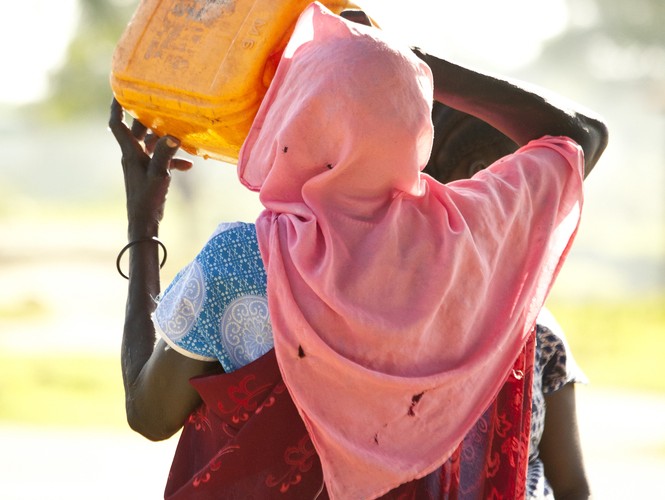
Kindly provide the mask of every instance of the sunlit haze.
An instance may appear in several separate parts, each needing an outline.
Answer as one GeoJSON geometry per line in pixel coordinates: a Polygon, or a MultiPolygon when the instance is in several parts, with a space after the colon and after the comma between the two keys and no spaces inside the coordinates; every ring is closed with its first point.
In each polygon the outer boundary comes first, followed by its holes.
{"type": "MultiPolygon", "coordinates": [[[[498,2],[491,0],[409,0],[405,2],[378,0],[355,0],[364,8],[386,29],[399,34],[406,42],[440,54],[483,64],[499,70],[515,69],[528,63],[538,56],[543,41],[561,32],[568,22],[568,14],[564,0],[505,0],[498,2]]],[[[75,31],[79,8],[77,0],[21,0],[5,3],[0,21],[0,43],[3,48],[1,57],[3,77],[0,81],[0,103],[19,104],[41,99],[47,90],[48,74],[62,63],[69,42],[75,31]]]]}
{"type": "Polygon", "coordinates": [[[49,72],[62,63],[68,43],[75,30],[78,16],[78,4],[76,0],[19,0],[3,2],[3,11],[0,17],[0,61],[2,66],[0,84],[0,103],[9,103],[18,104],[33,101],[43,97],[47,89],[49,72]]]}
{"type": "Polygon", "coordinates": [[[527,64],[539,56],[544,41],[563,32],[568,22],[568,11],[565,0],[505,0],[501,1],[485,0],[410,0],[406,2],[386,2],[382,0],[357,0],[373,15],[383,28],[400,34],[406,43],[416,44],[443,57],[461,58],[465,61],[477,63],[499,70],[512,70],[527,64]]]}

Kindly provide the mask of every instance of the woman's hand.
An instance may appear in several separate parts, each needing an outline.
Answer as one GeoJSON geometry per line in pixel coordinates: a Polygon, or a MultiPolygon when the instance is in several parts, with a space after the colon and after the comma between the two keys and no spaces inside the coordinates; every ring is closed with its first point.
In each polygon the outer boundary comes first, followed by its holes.
{"type": "Polygon", "coordinates": [[[160,138],[147,133],[147,128],[135,119],[130,130],[123,122],[124,112],[118,101],[114,99],[111,106],[109,126],[122,150],[122,162],[127,202],[127,211],[129,226],[129,240],[157,236],[159,224],[163,217],[166,198],[171,178],[170,169],[187,170],[193,165],[190,161],[174,158],[179,145],[178,139],[168,136],[160,138]],[[145,141],[145,146],[141,146],[141,141],[145,141]]]}

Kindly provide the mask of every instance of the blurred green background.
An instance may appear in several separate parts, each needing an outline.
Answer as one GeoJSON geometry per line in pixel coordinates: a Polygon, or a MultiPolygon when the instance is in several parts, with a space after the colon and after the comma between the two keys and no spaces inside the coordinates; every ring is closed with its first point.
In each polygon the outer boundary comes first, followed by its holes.
{"type": "MultiPolygon", "coordinates": [[[[112,50],[137,3],[129,0],[34,0],[9,4],[3,20],[2,83],[0,87],[0,451],[0,482],[9,485],[9,498],[160,498],[175,440],[153,445],[130,433],[125,424],[119,357],[126,283],[115,271],[115,255],[126,241],[123,186],[117,146],[105,127],[111,95],[107,81],[112,50]],[[32,481],[37,465],[52,481],[42,488],[32,481]],[[87,495],[105,481],[103,490],[87,495]]],[[[385,29],[437,54],[544,86],[585,105],[604,116],[610,126],[610,146],[586,183],[586,204],[578,239],[547,304],[566,331],[575,356],[592,383],[578,390],[581,433],[596,498],[627,498],[612,478],[628,470],[647,492],[665,466],[665,239],[665,17],[663,0],[506,0],[382,2],[359,1],[385,29]]],[[[220,220],[252,220],[260,210],[257,198],[239,186],[232,166],[197,159],[191,173],[176,173],[161,234],[171,255],[163,273],[165,283],[194,255],[220,220]]]]}

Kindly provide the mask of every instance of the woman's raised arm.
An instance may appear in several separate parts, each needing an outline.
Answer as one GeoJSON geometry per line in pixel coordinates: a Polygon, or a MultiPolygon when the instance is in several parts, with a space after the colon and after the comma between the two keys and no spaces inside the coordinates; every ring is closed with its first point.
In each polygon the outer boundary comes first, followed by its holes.
{"type": "Polygon", "coordinates": [[[543,90],[521,83],[493,76],[470,69],[426,53],[418,49],[413,50],[431,68],[434,78],[434,99],[451,107],[480,118],[502,132],[520,146],[546,135],[570,137],[582,147],[585,157],[585,178],[595,165],[607,145],[608,137],[608,129],[602,119],[576,105],[543,90]]]}
{"type": "Polygon", "coordinates": [[[152,156],[152,146],[144,148],[139,142],[145,138],[146,129],[136,120],[130,130],[123,122],[124,113],[119,103],[114,100],[111,107],[109,126],[122,150],[122,161],[127,201],[128,231],[129,243],[134,242],[129,249],[128,291],[121,357],[128,423],[136,431],[152,440],[166,439],[179,430],[187,417],[200,403],[199,395],[188,382],[194,376],[221,370],[222,365],[188,358],[170,349],[163,340],[156,341],[156,334],[151,315],[156,306],[155,298],[160,294],[160,275],[159,245],[156,241],[171,178],[170,169],[186,170],[191,167],[191,162],[174,158],[179,143],[172,137],[163,137],[156,142],[152,156]]]}

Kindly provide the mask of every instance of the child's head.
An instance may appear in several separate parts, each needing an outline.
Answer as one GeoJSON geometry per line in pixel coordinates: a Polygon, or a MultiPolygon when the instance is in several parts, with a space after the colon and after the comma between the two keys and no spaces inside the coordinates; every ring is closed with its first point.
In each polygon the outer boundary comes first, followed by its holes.
{"type": "Polygon", "coordinates": [[[475,173],[487,167],[502,157],[512,153],[517,149],[517,145],[509,138],[482,120],[439,103],[435,101],[433,109],[434,139],[431,157],[424,171],[439,181],[444,183],[472,177],[475,173]]]}

